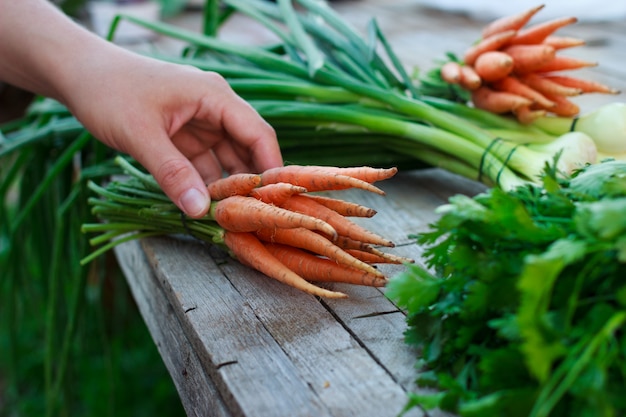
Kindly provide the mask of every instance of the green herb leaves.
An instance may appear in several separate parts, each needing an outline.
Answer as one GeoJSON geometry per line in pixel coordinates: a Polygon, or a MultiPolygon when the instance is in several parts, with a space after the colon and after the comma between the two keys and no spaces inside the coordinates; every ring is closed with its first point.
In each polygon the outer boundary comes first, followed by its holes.
{"type": "Polygon", "coordinates": [[[415,237],[426,247],[427,270],[416,265],[408,266],[405,272],[391,280],[387,295],[407,311],[407,342],[420,348],[422,352],[418,362],[424,369],[418,381],[420,385],[438,387],[438,393],[412,395],[407,406],[438,407],[466,416],[611,416],[626,413],[626,402],[621,393],[626,382],[626,220],[626,162],[609,161],[579,170],[568,180],[557,179],[553,169],[546,168],[541,186],[527,185],[508,192],[495,188],[474,197],[456,196],[439,209],[441,216],[428,232],[415,237]]]}

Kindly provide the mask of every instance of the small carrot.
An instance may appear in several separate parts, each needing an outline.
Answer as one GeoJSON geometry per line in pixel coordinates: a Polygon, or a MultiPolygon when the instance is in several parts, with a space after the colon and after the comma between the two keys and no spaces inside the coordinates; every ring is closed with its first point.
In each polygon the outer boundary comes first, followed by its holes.
{"type": "Polygon", "coordinates": [[[333,260],[339,263],[377,275],[382,276],[382,273],[369,265],[350,255],[341,248],[321,235],[308,229],[303,228],[285,229],[261,229],[256,232],[257,237],[264,242],[278,243],[306,250],[333,260]]]}
{"type": "Polygon", "coordinates": [[[466,65],[473,66],[478,56],[486,52],[499,50],[507,44],[516,34],[516,30],[507,30],[505,31],[496,33],[487,37],[483,38],[465,51],[463,60],[466,65]]]}
{"type": "Polygon", "coordinates": [[[496,91],[487,87],[483,86],[472,92],[472,101],[476,107],[498,114],[511,112],[520,107],[532,105],[532,101],[519,95],[505,92],[496,91]]]}
{"type": "Polygon", "coordinates": [[[413,259],[402,257],[382,251],[366,243],[355,240],[345,236],[340,236],[333,242],[338,246],[344,249],[346,252],[350,253],[355,257],[365,262],[378,263],[393,263],[397,264],[408,263],[415,263],[413,259]],[[364,253],[375,256],[375,259],[368,255],[363,255],[364,253]]]}
{"type": "Polygon", "coordinates": [[[382,287],[389,281],[383,276],[376,275],[360,270],[354,269],[325,258],[321,258],[299,249],[286,245],[271,243],[266,243],[265,246],[270,253],[283,264],[300,276],[309,281],[328,282],[338,282],[376,287],[382,287]]]}
{"type": "Polygon", "coordinates": [[[512,71],[514,67],[514,61],[509,55],[499,51],[490,51],[484,53],[477,57],[474,66],[476,73],[480,76],[482,80],[490,82],[501,79],[509,75],[512,71]]]}
{"type": "MultiPolygon", "coordinates": [[[[530,106],[524,106],[517,108],[514,112],[515,116],[520,123],[525,124],[530,124],[540,117],[544,117],[548,112],[544,109],[531,109],[530,106]]],[[[557,104],[552,103],[552,108],[557,104]]]]}
{"type": "Polygon", "coordinates": [[[565,26],[576,23],[579,20],[575,17],[561,17],[539,23],[524,29],[518,31],[515,37],[511,38],[510,44],[538,44],[544,41],[549,36],[553,34],[557,30],[565,26]]]}
{"type": "Polygon", "coordinates": [[[288,210],[310,216],[314,216],[319,219],[329,224],[336,230],[338,235],[343,235],[367,243],[390,247],[395,246],[392,242],[360,226],[334,211],[304,196],[294,195],[281,206],[288,210]]]}
{"type": "Polygon", "coordinates": [[[544,78],[564,86],[581,90],[584,93],[594,93],[615,94],[619,94],[620,91],[598,82],[569,76],[553,75],[546,75],[544,78]]]}
{"type": "Polygon", "coordinates": [[[386,168],[377,168],[365,166],[361,166],[359,167],[318,167],[325,171],[347,176],[370,183],[370,184],[388,179],[397,174],[398,170],[396,167],[386,168]]]}
{"type": "Polygon", "coordinates": [[[273,184],[268,184],[263,186],[257,187],[250,191],[249,196],[253,197],[265,203],[272,204],[279,206],[291,196],[295,194],[301,194],[307,192],[306,188],[287,183],[277,183],[273,184]]]}
{"type": "Polygon", "coordinates": [[[346,250],[349,249],[356,249],[362,251],[368,251],[368,248],[372,246],[367,243],[355,240],[348,237],[339,235],[333,242],[338,246],[346,250]]]}
{"type": "Polygon", "coordinates": [[[589,61],[567,56],[561,55],[557,55],[550,61],[535,71],[540,72],[553,72],[579,69],[589,67],[593,67],[598,65],[597,62],[589,61]]]}
{"type": "Polygon", "coordinates": [[[233,254],[241,263],[254,269],[278,281],[315,296],[331,298],[347,298],[346,294],[321,288],[310,283],[282,263],[251,233],[226,232],[224,238],[224,242],[233,254]]]}
{"type": "Polygon", "coordinates": [[[210,214],[220,226],[229,231],[238,232],[253,232],[262,228],[290,228],[301,227],[322,232],[333,238],[337,236],[336,230],[328,223],[313,216],[294,212],[263,202],[252,197],[242,196],[232,196],[211,204],[210,214]]]}
{"type": "Polygon", "coordinates": [[[536,13],[544,7],[544,5],[539,5],[519,13],[502,17],[493,21],[483,28],[482,33],[482,37],[485,38],[495,33],[511,30],[518,30],[525,26],[536,13]]]}
{"type": "Polygon", "coordinates": [[[521,81],[515,77],[509,76],[492,84],[493,89],[518,95],[526,98],[530,100],[534,103],[543,108],[549,108],[554,106],[555,104],[550,101],[542,94],[521,81]]]}
{"type": "Polygon", "coordinates": [[[450,84],[458,84],[461,79],[461,65],[457,62],[453,61],[449,61],[441,66],[440,71],[441,78],[446,82],[450,84]]]}
{"type": "Polygon", "coordinates": [[[480,87],[482,83],[480,76],[476,72],[474,68],[468,65],[462,65],[461,68],[461,76],[460,85],[464,88],[471,91],[476,89],[480,87]]]}
{"type": "Polygon", "coordinates": [[[581,111],[578,105],[566,97],[562,96],[552,96],[546,95],[550,100],[556,103],[555,107],[551,108],[550,111],[558,116],[568,117],[572,117],[577,115],[581,111]]]}
{"type": "Polygon", "coordinates": [[[208,192],[212,200],[221,200],[228,197],[236,195],[246,195],[261,183],[261,177],[259,174],[241,173],[240,173],[221,178],[207,185],[208,192]]]}
{"type": "Polygon", "coordinates": [[[580,46],[582,46],[586,44],[585,40],[579,38],[563,36],[558,36],[552,35],[545,38],[543,42],[544,44],[549,45],[558,50],[580,46]]]}
{"type": "Polygon", "coordinates": [[[324,196],[318,195],[307,194],[306,197],[315,200],[316,202],[325,206],[344,216],[353,217],[360,217],[371,218],[376,214],[376,210],[356,203],[324,196]]]}
{"type": "Polygon", "coordinates": [[[556,51],[552,46],[541,44],[535,45],[512,45],[502,50],[507,54],[512,57],[514,64],[513,72],[517,73],[527,73],[543,66],[556,57],[556,51]]]}
{"type": "Polygon", "coordinates": [[[533,73],[520,76],[521,81],[533,89],[545,95],[570,96],[574,96],[582,94],[582,90],[578,88],[569,87],[561,85],[543,76],[533,73]]]}
{"type": "Polygon", "coordinates": [[[401,264],[402,262],[385,258],[385,257],[375,254],[371,252],[362,251],[355,249],[346,249],[346,252],[352,256],[364,262],[372,264],[401,264]]]}
{"type": "Polygon", "coordinates": [[[261,174],[262,179],[260,184],[265,185],[280,182],[284,182],[303,187],[310,192],[330,190],[338,190],[352,188],[357,188],[383,195],[385,194],[382,190],[366,181],[343,174],[338,173],[329,167],[313,166],[290,165],[269,169],[261,174]]]}

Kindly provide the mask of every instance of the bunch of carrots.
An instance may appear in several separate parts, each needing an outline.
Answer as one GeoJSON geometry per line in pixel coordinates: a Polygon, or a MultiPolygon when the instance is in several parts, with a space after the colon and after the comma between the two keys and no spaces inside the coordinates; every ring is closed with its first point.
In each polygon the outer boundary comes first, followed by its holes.
{"type": "Polygon", "coordinates": [[[618,91],[598,82],[558,73],[598,65],[594,62],[557,54],[564,49],[584,45],[584,40],[572,37],[554,35],[557,30],[577,22],[577,17],[562,17],[526,26],[533,16],[545,6],[540,5],[517,14],[503,17],[492,22],[482,29],[482,38],[466,50],[462,61],[448,61],[440,67],[440,76],[446,83],[458,85],[471,92],[471,100],[476,107],[498,114],[512,113],[521,123],[527,124],[550,113],[558,116],[573,117],[579,113],[579,106],[572,101],[572,97],[587,93],[619,94],[618,91]]]}
{"type": "Polygon", "coordinates": [[[241,263],[257,270],[272,278],[316,296],[332,298],[345,298],[347,294],[322,288],[309,282],[338,282],[379,287],[387,284],[387,277],[372,265],[378,263],[406,263],[412,260],[387,253],[377,247],[394,247],[392,242],[356,224],[349,217],[371,217],[376,214],[375,210],[358,204],[310,192],[357,188],[383,195],[383,191],[372,183],[394,176],[397,168],[349,167],[345,168],[291,165],[269,170],[259,174],[234,174],[209,184],[208,188],[212,201],[210,211],[203,219],[186,218],[167,198],[153,178],[122,158],[117,156],[116,161],[129,176],[129,180],[111,182],[105,188],[90,182],[89,187],[103,198],[89,198],[93,213],[106,222],[83,225],[83,232],[104,232],[89,241],[93,245],[109,242],[82,260],[86,263],[116,245],[132,239],[162,234],[188,234],[201,240],[224,246],[241,263]]]}

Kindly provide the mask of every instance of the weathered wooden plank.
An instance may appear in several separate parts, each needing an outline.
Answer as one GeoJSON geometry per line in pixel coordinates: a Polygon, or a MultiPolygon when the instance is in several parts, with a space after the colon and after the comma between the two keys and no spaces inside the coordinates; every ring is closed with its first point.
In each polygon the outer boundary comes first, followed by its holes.
{"type": "Polygon", "coordinates": [[[115,250],[116,255],[121,266],[135,301],[177,389],[183,406],[188,416],[204,417],[208,416],[223,417],[230,416],[215,385],[208,377],[196,353],[192,348],[170,303],[166,298],[160,285],[156,279],[141,247],[139,242],[131,241],[118,246],[115,250]]]}
{"type": "Polygon", "coordinates": [[[193,349],[198,356],[207,374],[215,384],[229,411],[236,416],[331,416],[319,399],[311,391],[287,356],[258,319],[246,300],[225,278],[218,267],[208,254],[205,246],[192,241],[168,238],[155,238],[142,241],[142,246],[193,349]]]}
{"type": "MultiPolygon", "coordinates": [[[[311,389],[328,408],[333,416],[396,416],[406,403],[406,392],[352,335],[336,319],[316,298],[286,287],[282,284],[241,266],[235,261],[225,258],[220,264],[227,277],[248,302],[249,306],[294,364],[311,389]]],[[[345,289],[353,303],[369,304],[370,299],[361,299],[353,287],[345,289]]],[[[405,349],[404,343],[397,339],[397,350],[405,349]]],[[[220,256],[214,252],[213,257],[220,256]]]]}

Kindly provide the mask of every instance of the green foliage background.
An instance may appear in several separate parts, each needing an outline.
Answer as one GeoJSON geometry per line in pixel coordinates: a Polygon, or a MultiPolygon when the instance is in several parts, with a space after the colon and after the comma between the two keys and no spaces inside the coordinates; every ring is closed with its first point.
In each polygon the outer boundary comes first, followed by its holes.
{"type": "Polygon", "coordinates": [[[36,99],[24,117],[0,125],[0,293],[0,416],[113,416],[184,415],[176,390],[130,294],[113,255],[109,254],[82,268],[78,262],[91,251],[80,225],[92,219],[87,203],[87,179],[97,181],[115,172],[110,161],[113,153],[98,142],[61,106],[48,100],[36,99]]]}

